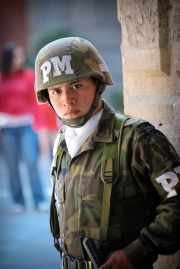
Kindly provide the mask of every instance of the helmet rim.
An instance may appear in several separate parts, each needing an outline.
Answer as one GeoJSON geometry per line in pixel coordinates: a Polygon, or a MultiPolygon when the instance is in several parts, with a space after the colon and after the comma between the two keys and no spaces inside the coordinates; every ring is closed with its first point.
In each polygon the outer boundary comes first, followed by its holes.
{"type": "Polygon", "coordinates": [[[38,54],[36,58],[35,65],[35,89],[37,100],[39,104],[46,103],[47,101],[43,96],[43,91],[49,87],[64,83],[72,83],[78,80],[86,78],[93,77],[101,81],[105,85],[111,86],[114,85],[111,75],[106,64],[95,47],[88,41],[84,39],[77,37],[69,37],[56,40],[50,43],[41,49],[38,54]],[[47,71],[49,67],[49,74],[47,71]]]}

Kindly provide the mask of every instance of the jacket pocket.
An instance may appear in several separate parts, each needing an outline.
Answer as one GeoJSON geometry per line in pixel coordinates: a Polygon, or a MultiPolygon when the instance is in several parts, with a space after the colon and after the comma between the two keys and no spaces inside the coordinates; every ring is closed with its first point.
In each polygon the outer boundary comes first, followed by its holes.
{"type": "Polygon", "coordinates": [[[100,226],[101,222],[102,206],[102,199],[94,195],[89,195],[89,197],[86,196],[82,197],[80,211],[80,231],[81,237],[90,237],[94,239],[99,239],[100,226]]]}
{"type": "Polygon", "coordinates": [[[81,192],[81,196],[80,217],[80,233],[82,237],[90,237],[94,239],[99,239],[99,235],[100,229],[102,210],[103,196],[104,183],[99,179],[93,179],[95,178],[87,180],[85,185],[82,185],[81,192]]]}

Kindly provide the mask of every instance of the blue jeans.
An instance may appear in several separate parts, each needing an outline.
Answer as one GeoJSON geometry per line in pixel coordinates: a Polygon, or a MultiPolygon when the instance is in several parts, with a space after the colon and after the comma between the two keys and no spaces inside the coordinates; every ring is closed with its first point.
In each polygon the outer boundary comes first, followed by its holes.
{"type": "Polygon", "coordinates": [[[25,203],[22,190],[20,178],[19,167],[19,162],[22,161],[26,164],[29,175],[30,183],[31,188],[34,201],[35,207],[41,202],[44,201],[44,198],[37,165],[39,154],[39,152],[36,133],[32,130],[31,126],[22,126],[24,127],[8,128],[4,128],[0,130],[0,134],[2,153],[7,164],[9,174],[10,178],[10,187],[12,195],[14,202],[20,204],[24,206],[25,203]]]}

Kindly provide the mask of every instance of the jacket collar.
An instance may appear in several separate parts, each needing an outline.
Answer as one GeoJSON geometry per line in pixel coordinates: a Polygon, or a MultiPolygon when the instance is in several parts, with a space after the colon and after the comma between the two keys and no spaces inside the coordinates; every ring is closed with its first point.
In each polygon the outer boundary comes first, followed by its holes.
{"type": "MultiPolygon", "coordinates": [[[[96,131],[86,140],[85,145],[82,146],[80,151],[82,151],[82,149],[89,149],[94,147],[94,143],[97,142],[104,142],[108,143],[113,142],[114,138],[114,128],[115,112],[112,107],[109,106],[107,102],[103,100],[104,106],[103,112],[99,123],[97,131],[96,131]]],[[[63,147],[66,152],[67,150],[67,148],[64,136],[65,136],[66,125],[62,126],[59,132],[60,139],[58,144],[60,144],[62,148],[63,147]]]]}
{"type": "Polygon", "coordinates": [[[104,105],[104,107],[102,116],[99,123],[98,130],[97,132],[95,141],[102,142],[112,142],[114,138],[114,128],[115,112],[112,107],[110,107],[103,99],[104,105]]]}

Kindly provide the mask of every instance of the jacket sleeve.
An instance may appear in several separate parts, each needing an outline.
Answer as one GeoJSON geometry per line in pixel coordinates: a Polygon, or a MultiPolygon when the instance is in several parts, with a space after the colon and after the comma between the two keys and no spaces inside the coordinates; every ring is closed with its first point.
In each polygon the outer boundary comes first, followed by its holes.
{"type": "Polygon", "coordinates": [[[139,238],[124,248],[125,254],[135,267],[140,268],[146,268],[146,265],[153,264],[156,260],[159,254],[164,255],[170,255],[175,253],[180,247],[180,171],[180,159],[173,146],[163,134],[149,125],[149,127],[139,135],[136,140],[133,152],[132,167],[135,178],[138,179],[138,174],[142,176],[145,180],[149,180],[160,196],[162,201],[156,208],[157,214],[155,218],[148,227],[144,227],[140,232],[139,238]]]}

